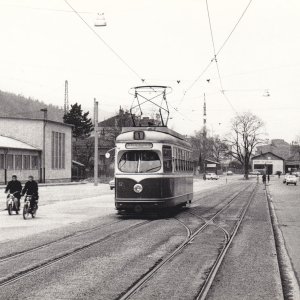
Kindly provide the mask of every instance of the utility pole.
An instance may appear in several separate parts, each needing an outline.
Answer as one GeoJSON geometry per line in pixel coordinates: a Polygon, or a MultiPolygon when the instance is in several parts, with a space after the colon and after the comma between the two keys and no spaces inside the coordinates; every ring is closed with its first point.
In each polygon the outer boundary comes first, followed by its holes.
{"type": "Polygon", "coordinates": [[[206,157],[206,153],[207,131],[206,124],[207,120],[206,107],[206,99],[205,94],[204,92],[204,97],[203,114],[203,172],[206,173],[206,162],[205,164],[206,157]]]}
{"type": "Polygon", "coordinates": [[[9,150],[8,148],[4,148],[4,176],[5,186],[7,183],[7,167],[8,169],[7,162],[7,154],[9,150]]]}
{"type": "Polygon", "coordinates": [[[44,119],[43,117],[44,122],[43,127],[43,145],[42,162],[42,182],[44,183],[46,182],[45,165],[45,160],[46,142],[46,126],[48,115],[47,107],[43,109],[40,110],[44,113],[44,119]]]}
{"type": "Polygon", "coordinates": [[[65,80],[65,87],[64,102],[64,114],[66,115],[68,113],[69,109],[69,104],[68,89],[68,80],[65,80]]]}
{"type": "Polygon", "coordinates": [[[94,133],[95,137],[94,146],[95,146],[94,153],[94,185],[97,186],[98,184],[98,100],[97,102],[95,97],[94,99],[94,133]]]}

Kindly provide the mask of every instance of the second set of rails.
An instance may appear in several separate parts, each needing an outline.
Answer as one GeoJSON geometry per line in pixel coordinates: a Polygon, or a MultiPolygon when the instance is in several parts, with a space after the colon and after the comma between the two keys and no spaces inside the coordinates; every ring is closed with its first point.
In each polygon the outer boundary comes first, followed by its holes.
{"type": "MultiPolygon", "coordinates": [[[[175,256],[180,255],[181,251],[190,244],[197,235],[198,235],[223,212],[241,195],[247,190],[252,189],[253,191],[252,195],[243,207],[240,214],[239,222],[235,230],[237,230],[248,207],[255,192],[254,184],[250,183],[233,193],[231,191],[223,197],[220,201],[210,208],[207,208],[199,214],[199,210],[203,197],[198,199],[194,199],[194,203],[192,207],[177,212],[168,218],[175,220],[185,228],[186,232],[186,236],[185,240],[166,256],[161,258],[158,262],[154,264],[153,268],[142,275],[140,279],[120,295],[118,299],[128,299],[133,295],[139,291],[141,287],[171,260],[175,256]],[[190,229],[188,225],[179,218],[183,213],[187,213],[196,218],[201,219],[201,225],[195,230],[190,229]],[[211,215],[203,220],[203,214],[209,214],[211,210],[211,215]]],[[[75,254],[86,250],[94,246],[105,242],[114,238],[117,238],[140,227],[141,228],[145,225],[157,221],[154,219],[135,221],[135,224],[128,226],[121,230],[107,234],[98,239],[93,238],[92,242],[87,242],[79,246],[72,248],[65,252],[57,255],[37,264],[15,272],[9,276],[0,279],[0,288],[4,287],[13,283],[42,269],[46,269],[51,266],[75,254]]],[[[37,253],[40,251],[60,244],[67,240],[69,244],[72,239],[77,240],[88,234],[97,234],[97,231],[115,224],[126,222],[126,219],[118,219],[111,222],[105,223],[90,229],[85,230],[66,236],[54,241],[28,249],[0,257],[0,269],[2,264],[12,262],[17,259],[24,258],[30,253],[37,253]]],[[[213,274],[208,276],[207,283],[199,292],[199,299],[205,299],[200,295],[204,295],[206,290],[214,276],[213,274]]],[[[234,237],[225,235],[224,242],[224,251],[220,252],[220,257],[234,237]]],[[[218,269],[214,266],[213,270],[218,269]]],[[[206,197],[212,197],[211,194],[206,197]]]]}

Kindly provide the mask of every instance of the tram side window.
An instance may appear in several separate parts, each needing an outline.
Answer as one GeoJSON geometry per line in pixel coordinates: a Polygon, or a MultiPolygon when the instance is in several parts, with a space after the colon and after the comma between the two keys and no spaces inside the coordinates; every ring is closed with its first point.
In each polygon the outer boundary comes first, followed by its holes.
{"type": "Polygon", "coordinates": [[[178,149],[176,148],[174,148],[174,152],[175,162],[175,171],[176,173],[179,169],[178,158],[178,149]]]}
{"type": "Polygon", "coordinates": [[[164,172],[172,172],[173,168],[172,167],[172,148],[169,146],[163,146],[162,150],[163,154],[163,166],[164,172]]]}

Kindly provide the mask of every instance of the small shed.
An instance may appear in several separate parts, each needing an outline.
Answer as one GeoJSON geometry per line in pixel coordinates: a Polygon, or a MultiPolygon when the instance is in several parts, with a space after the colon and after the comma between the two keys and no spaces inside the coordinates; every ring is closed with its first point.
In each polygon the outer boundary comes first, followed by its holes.
{"type": "Polygon", "coordinates": [[[74,160],[72,160],[72,181],[76,181],[85,179],[86,175],[85,169],[85,165],[81,163],[74,160]]]}
{"type": "Polygon", "coordinates": [[[285,173],[292,172],[300,171],[300,152],[295,152],[294,154],[287,159],[286,158],[285,165],[285,173]]]}
{"type": "Polygon", "coordinates": [[[205,172],[208,173],[214,173],[218,174],[218,170],[220,170],[221,164],[219,162],[209,159],[205,159],[205,172]]]}
{"type": "Polygon", "coordinates": [[[252,157],[252,170],[255,171],[263,171],[270,175],[275,174],[277,173],[275,172],[279,172],[283,173],[284,171],[284,159],[281,157],[271,152],[267,152],[252,157]]]}

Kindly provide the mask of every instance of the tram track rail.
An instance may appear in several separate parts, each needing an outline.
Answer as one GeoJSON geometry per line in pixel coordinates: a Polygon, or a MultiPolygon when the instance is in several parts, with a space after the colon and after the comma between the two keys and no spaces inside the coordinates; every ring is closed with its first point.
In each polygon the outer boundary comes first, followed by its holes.
{"type": "MultiPolygon", "coordinates": [[[[127,227],[122,230],[112,233],[92,242],[84,244],[46,260],[39,262],[35,265],[29,265],[29,266],[1,279],[0,280],[0,288],[11,284],[27,276],[34,274],[34,273],[47,268],[71,256],[86,250],[96,245],[122,235],[144,225],[148,224],[154,220],[147,220],[131,226],[127,227]]],[[[220,201],[218,204],[204,211],[206,212],[211,209],[215,209],[215,207],[221,204],[224,200],[226,203],[213,217],[208,220],[203,224],[194,232],[182,221],[175,217],[171,218],[177,220],[186,230],[187,234],[185,240],[177,247],[173,253],[162,260],[158,260],[150,272],[142,277],[143,281],[142,285],[152,277],[160,268],[174,257],[194,239],[198,233],[202,231],[223,211],[242,193],[249,188],[253,184],[249,184],[244,188],[225,199],[220,201]],[[230,200],[225,200],[230,198],[230,200]]],[[[15,253],[13,253],[0,257],[0,264],[8,262],[23,256],[26,258],[26,254],[37,252],[42,249],[71,239],[79,237],[88,233],[91,233],[104,227],[107,226],[122,222],[122,219],[114,222],[102,224],[93,228],[77,232],[48,243],[46,243],[36,247],[15,253]]],[[[123,296],[119,299],[128,299],[123,296]]],[[[208,197],[212,195],[207,195],[208,197]]]]}
{"type": "Polygon", "coordinates": [[[108,226],[116,224],[121,222],[123,221],[119,220],[111,223],[105,223],[94,227],[89,229],[83,230],[78,231],[59,238],[53,241],[41,244],[42,245],[37,246],[21,251],[14,252],[6,255],[0,256],[0,264],[4,262],[18,257],[27,254],[59,243],[65,241],[67,241],[73,238],[82,236],[88,233],[90,233],[98,230],[108,226]]]}
{"type": "MultiPolygon", "coordinates": [[[[204,300],[206,297],[212,284],[223,261],[227,252],[231,245],[239,229],[251,203],[252,203],[254,197],[257,191],[257,185],[256,185],[251,194],[246,204],[243,208],[241,213],[238,218],[238,220],[235,225],[233,231],[231,235],[226,231],[227,233],[227,240],[217,258],[206,279],[199,292],[195,299],[196,300],[204,300]]],[[[223,229],[224,228],[220,227],[219,228],[223,230],[223,229]]]]}
{"type": "MultiPolygon", "coordinates": [[[[89,229],[83,230],[78,231],[59,238],[53,241],[48,242],[31,248],[20,251],[15,252],[5,255],[0,256],[0,264],[2,263],[21,256],[27,254],[31,253],[38,250],[66,241],[70,240],[70,239],[82,236],[88,233],[91,233],[105,227],[113,225],[123,221],[124,220],[119,220],[114,222],[101,224],[98,226],[93,227],[89,229]]],[[[198,202],[211,195],[209,192],[208,194],[203,197],[198,198],[194,201],[192,202],[198,202]]],[[[216,204],[216,205],[205,210],[204,213],[220,205],[220,203],[216,204]]],[[[227,199],[228,197],[221,201],[221,202],[227,199]]],[[[181,222],[184,227],[185,225],[181,222]]],[[[177,219],[177,221],[179,221],[180,222],[181,221],[177,219]]]]}
{"type": "MultiPolygon", "coordinates": [[[[129,299],[134,295],[161,269],[170,261],[175,257],[196,238],[196,236],[200,233],[211,224],[215,225],[223,231],[225,236],[225,244],[227,245],[231,238],[229,238],[229,233],[218,225],[213,223],[214,220],[232,204],[234,200],[235,200],[244,192],[248,189],[254,185],[251,183],[244,188],[237,192],[232,195],[226,204],[221,208],[211,217],[207,220],[204,220],[204,224],[203,224],[193,232],[189,229],[187,229],[188,233],[187,237],[183,243],[182,243],[168,255],[163,259],[162,259],[151,269],[147,272],[130,287],[116,299],[118,300],[125,300],[129,299]]],[[[176,219],[185,227],[187,227],[183,222],[176,219]]],[[[252,192],[256,189],[256,185],[252,192]]],[[[251,204],[249,203],[247,207],[251,204]]],[[[197,215],[193,213],[193,215],[197,215]]]]}
{"type": "MultiPolygon", "coordinates": [[[[106,236],[92,242],[81,245],[61,254],[55,256],[50,259],[43,261],[38,264],[19,271],[15,273],[0,280],[0,288],[8,285],[23,278],[32,274],[40,270],[45,269],[52,265],[61,261],[62,260],[81,252],[101,243],[112,239],[116,237],[125,233],[128,233],[144,225],[148,224],[152,222],[152,220],[147,220],[128,227],[123,229],[123,230],[106,235],[106,236]]],[[[21,256],[28,254],[28,251],[7,258],[4,260],[0,261],[0,264],[4,262],[10,261],[21,256]]],[[[32,252],[42,249],[37,247],[36,249],[30,250],[32,252]]]]}

